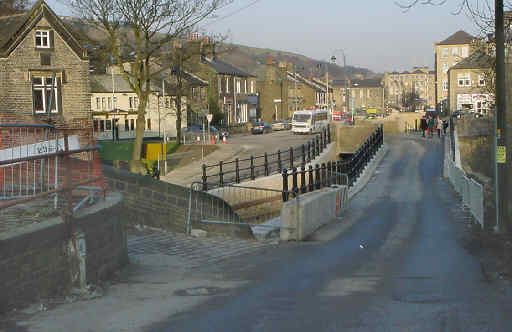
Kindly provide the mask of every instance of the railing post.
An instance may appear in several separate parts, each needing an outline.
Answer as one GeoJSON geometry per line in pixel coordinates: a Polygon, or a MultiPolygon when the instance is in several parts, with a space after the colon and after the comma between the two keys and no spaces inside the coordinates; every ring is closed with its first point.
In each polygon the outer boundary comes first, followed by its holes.
{"type": "Polygon", "coordinates": [[[329,145],[331,142],[331,134],[330,125],[327,126],[328,140],[329,145]]]}
{"type": "Polygon", "coordinates": [[[301,193],[303,194],[307,192],[306,181],[306,170],[305,163],[303,163],[301,167],[301,193]]]}
{"type": "Polygon", "coordinates": [[[290,147],[289,150],[290,165],[290,169],[293,169],[294,165],[294,160],[293,147],[290,147]]]}
{"type": "Polygon", "coordinates": [[[282,195],[283,201],[284,202],[288,201],[288,178],[287,169],[285,168],[286,169],[282,169],[283,185],[282,195]]]}
{"type": "Polygon", "coordinates": [[[240,175],[239,162],[239,158],[236,158],[235,161],[235,181],[236,183],[240,183],[240,175]]]}
{"type": "Polygon", "coordinates": [[[282,166],[281,157],[281,153],[279,149],[278,149],[277,153],[278,157],[278,168],[279,172],[282,172],[282,166]]]}
{"type": "Polygon", "coordinates": [[[221,161],[223,160],[219,161],[219,183],[222,188],[224,185],[224,180],[223,175],[224,177],[223,170],[223,161],[221,161]]]}
{"type": "Polygon", "coordinates": [[[265,152],[264,157],[264,164],[265,172],[265,176],[269,176],[269,169],[268,160],[268,156],[267,152],[265,152]]]}
{"type": "Polygon", "coordinates": [[[251,176],[251,180],[255,180],[254,162],[254,158],[252,154],[250,157],[250,168],[251,176]]]}
{"type": "Polygon", "coordinates": [[[207,180],[206,169],[207,167],[204,163],[202,166],[203,173],[202,180],[202,189],[203,191],[207,191],[207,180]]]}
{"type": "Polygon", "coordinates": [[[315,167],[315,187],[316,189],[320,189],[321,187],[320,168],[319,164],[316,164],[315,167]]]}
{"type": "Polygon", "coordinates": [[[311,140],[308,141],[307,152],[307,161],[308,163],[311,162],[311,140]]]}
{"type": "Polygon", "coordinates": [[[325,187],[326,185],[326,164],[324,163],[322,163],[321,170],[321,176],[322,178],[321,187],[325,187]]]}
{"type": "Polygon", "coordinates": [[[332,175],[332,165],[331,161],[328,161],[327,166],[327,178],[326,185],[329,186],[331,185],[332,181],[331,177],[332,175]]]}
{"type": "Polygon", "coordinates": [[[325,149],[327,145],[327,129],[325,128],[323,128],[323,148],[325,149]]]}
{"type": "Polygon", "coordinates": [[[294,197],[297,197],[298,195],[298,177],[297,168],[295,167],[293,167],[292,172],[292,190],[294,197]]]}
{"type": "Polygon", "coordinates": [[[320,154],[323,151],[324,147],[324,142],[323,131],[320,131],[320,154]]]}
{"type": "Polygon", "coordinates": [[[316,145],[315,153],[315,157],[318,157],[320,153],[319,141],[319,137],[317,134],[315,137],[315,147],[316,145]]]}
{"type": "Polygon", "coordinates": [[[308,191],[310,192],[314,191],[314,177],[313,166],[311,165],[309,165],[308,176],[308,180],[309,184],[308,191]]]}
{"type": "Polygon", "coordinates": [[[305,145],[303,143],[301,147],[302,151],[301,150],[302,154],[302,164],[305,164],[306,162],[306,157],[305,153],[306,153],[305,149],[305,145]]]}

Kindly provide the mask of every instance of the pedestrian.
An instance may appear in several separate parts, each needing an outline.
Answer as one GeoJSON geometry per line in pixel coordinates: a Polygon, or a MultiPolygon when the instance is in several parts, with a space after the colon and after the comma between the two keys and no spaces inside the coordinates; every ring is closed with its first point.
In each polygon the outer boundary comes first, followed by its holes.
{"type": "Polygon", "coordinates": [[[441,130],[442,122],[439,116],[436,119],[436,128],[438,135],[439,139],[441,136],[441,130]]]}
{"type": "Polygon", "coordinates": [[[435,126],[434,120],[432,116],[433,115],[429,115],[428,122],[427,122],[429,134],[429,138],[432,138],[433,136],[434,124],[435,126]]]}
{"type": "Polygon", "coordinates": [[[428,126],[427,125],[427,120],[425,116],[423,118],[422,116],[420,123],[420,127],[422,131],[422,137],[425,137],[425,131],[426,131],[428,126]]]}
{"type": "Polygon", "coordinates": [[[443,120],[443,134],[446,135],[446,131],[448,126],[448,122],[447,120],[443,120]]]}

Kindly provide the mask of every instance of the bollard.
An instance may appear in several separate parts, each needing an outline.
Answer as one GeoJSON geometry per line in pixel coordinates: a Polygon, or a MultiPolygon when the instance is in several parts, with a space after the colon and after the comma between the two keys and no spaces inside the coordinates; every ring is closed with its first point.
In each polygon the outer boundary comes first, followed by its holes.
{"type": "Polygon", "coordinates": [[[278,168],[279,172],[282,172],[281,156],[281,153],[279,149],[278,149],[277,153],[278,159],[278,168]]]}
{"type": "Polygon", "coordinates": [[[324,163],[322,163],[321,170],[321,174],[322,178],[321,187],[325,187],[327,182],[325,181],[327,180],[326,177],[326,164],[324,163]]]}
{"type": "Polygon", "coordinates": [[[224,186],[224,182],[223,175],[224,177],[223,170],[223,161],[221,161],[223,160],[219,161],[219,183],[222,188],[224,186]]]}
{"type": "Polygon", "coordinates": [[[295,166],[292,170],[292,188],[293,196],[296,197],[297,197],[298,193],[298,178],[297,180],[298,174],[297,169],[295,166]]]}
{"type": "Polygon", "coordinates": [[[239,158],[236,158],[235,161],[235,181],[236,183],[240,183],[240,181],[239,158]]]}
{"type": "Polygon", "coordinates": [[[304,162],[301,167],[301,193],[303,194],[307,192],[306,177],[306,168],[304,162]]]}
{"type": "Polygon", "coordinates": [[[315,187],[317,190],[321,188],[320,168],[320,167],[317,163],[315,166],[315,187]]]}
{"type": "Polygon", "coordinates": [[[252,154],[250,157],[250,168],[251,176],[251,180],[255,180],[255,176],[254,163],[254,158],[252,154]]]}
{"type": "Polygon", "coordinates": [[[309,177],[308,181],[309,183],[308,191],[310,192],[314,191],[314,179],[313,166],[311,165],[309,165],[309,169],[308,173],[309,177]]]}
{"type": "Polygon", "coordinates": [[[282,194],[283,202],[289,201],[288,200],[288,177],[287,170],[286,168],[282,170],[283,184],[283,189],[282,194]]]}
{"type": "Polygon", "coordinates": [[[206,170],[206,166],[204,163],[202,166],[203,174],[202,179],[202,183],[203,191],[207,191],[207,179],[206,170]]]}

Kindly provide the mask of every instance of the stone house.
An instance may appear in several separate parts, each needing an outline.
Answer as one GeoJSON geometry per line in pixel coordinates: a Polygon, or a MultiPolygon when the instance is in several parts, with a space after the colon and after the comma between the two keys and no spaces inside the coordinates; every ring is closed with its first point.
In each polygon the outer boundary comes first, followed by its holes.
{"type": "MultiPolygon", "coordinates": [[[[138,101],[138,97],[118,69],[114,67],[109,67],[106,74],[90,75],[91,89],[91,106],[93,117],[94,136],[101,139],[112,139],[114,122],[117,122],[119,130],[119,138],[135,138],[138,101]]],[[[177,133],[176,126],[176,91],[174,79],[168,75],[166,80],[152,80],[151,85],[151,92],[146,109],[145,120],[145,137],[171,137],[176,137],[177,133]]],[[[184,71],[184,77],[190,90],[188,94],[182,97],[182,128],[187,126],[187,105],[189,101],[188,95],[192,95],[192,99],[199,99],[206,94],[205,89],[208,83],[193,75],[184,71]]]]}
{"type": "MultiPolygon", "coordinates": [[[[382,79],[351,79],[347,85],[348,89],[348,101],[349,105],[348,110],[349,112],[369,109],[376,109],[382,113],[385,107],[384,100],[384,85],[382,79]]],[[[345,90],[345,80],[337,80],[333,82],[334,91],[345,90]]],[[[345,105],[346,103],[345,99],[346,93],[344,93],[342,97],[339,91],[340,104],[345,105]]]]}
{"type": "Polygon", "coordinates": [[[461,30],[456,32],[444,40],[435,44],[435,57],[436,75],[435,82],[437,82],[436,91],[436,109],[443,112],[443,105],[447,105],[449,87],[448,78],[448,73],[449,69],[466,58],[471,54],[471,44],[476,38],[461,30]]]}
{"type": "MultiPolygon", "coordinates": [[[[289,90],[288,94],[289,96],[288,102],[289,110],[288,116],[291,118],[296,108],[295,101],[297,101],[297,110],[317,108],[320,109],[327,109],[327,89],[325,83],[316,79],[307,78],[298,73],[294,72],[288,71],[288,76],[289,82],[288,86],[289,90]]],[[[331,93],[331,106],[334,105],[332,98],[332,87],[328,87],[331,93]]]]}
{"type": "Polygon", "coordinates": [[[458,110],[464,110],[484,115],[486,115],[494,102],[494,97],[488,90],[486,78],[486,74],[490,69],[490,60],[488,56],[481,52],[475,52],[448,70],[449,86],[448,103],[450,112],[458,110]]]}
{"type": "Polygon", "coordinates": [[[220,110],[224,113],[223,125],[233,125],[246,123],[257,118],[257,112],[258,96],[256,90],[256,77],[237,68],[219,59],[214,54],[211,58],[203,54],[200,59],[201,69],[194,73],[205,81],[208,81],[210,94],[216,99],[220,110]]]}
{"type": "Polygon", "coordinates": [[[78,134],[83,144],[87,143],[87,138],[92,128],[89,86],[89,62],[87,52],[82,46],[78,35],[54,13],[44,1],[38,0],[29,12],[15,15],[0,17],[0,25],[2,29],[0,36],[0,122],[35,123],[49,123],[59,128],[68,129],[68,133],[78,134]]]}
{"type": "Polygon", "coordinates": [[[434,108],[436,103],[435,100],[435,72],[428,69],[428,67],[413,67],[412,72],[406,71],[399,73],[397,72],[385,73],[384,79],[385,91],[385,101],[389,107],[400,107],[404,96],[408,93],[413,92],[417,93],[419,97],[423,102],[421,106],[425,106],[428,108],[434,108]]]}

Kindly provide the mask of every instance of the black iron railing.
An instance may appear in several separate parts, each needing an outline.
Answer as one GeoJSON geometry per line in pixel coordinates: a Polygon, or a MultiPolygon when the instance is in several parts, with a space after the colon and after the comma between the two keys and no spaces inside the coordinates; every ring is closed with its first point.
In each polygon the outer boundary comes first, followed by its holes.
{"type": "Polygon", "coordinates": [[[376,153],[383,144],[383,127],[381,124],[375,131],[358,149],[354,154],[340,154],[341,160],[307,166],[303,163],[300,168],[294,167],[282,170],[283,182],[283,201],[287,201],[291,197],[296,197],[301,194],[314,191],[335,184],[352,186],[376,153]]]}
{"type": "Polygon", "coordinates": [[[267,153],[242,159],[238,158],[234,160],[226,162],[221,161],[218,163],[210,165],[202,164],[202,182],[204,191],[217,187],[221,187],[230,183],[239,183],[246,180],[253,180],[259,177],[281,173],[283,169],[288,168],[292,169],[296,166],[303,165],[309,163],[322,153],[329,143],[331,143],[331,133],[330,126],[326,126],[320,133],[304,144],[284,150],[279,150],[274,153],[267,153]]]}

